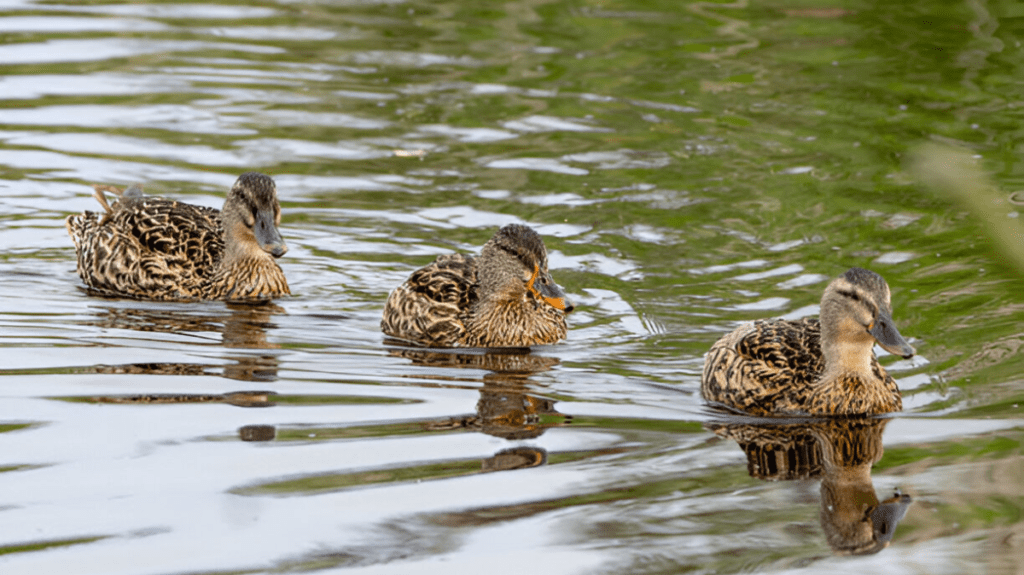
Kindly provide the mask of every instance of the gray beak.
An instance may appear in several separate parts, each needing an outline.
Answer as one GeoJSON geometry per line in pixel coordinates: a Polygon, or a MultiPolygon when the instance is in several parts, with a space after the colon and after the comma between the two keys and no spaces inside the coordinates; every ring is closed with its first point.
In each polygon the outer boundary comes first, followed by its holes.
{"type": "Polygon", "coordinates": [[[871,334],[882,347],[887,351],[893,354],[908,358],[912,357],[916,352],[914,348],[906,341],[896,328],[889,312],[885,310],[880,310],[877,317],[869,330],[871,334]]]}
{"type": "Polygon", "coordinates": [[[257,241],[262,249],[276,258],[283,256],[287,251],[287,247],[275,223],[274,215],[272,210],[258,210],[256,214],[256,220],[253,230],[257,241]]]}
{"type": "Polygon", "coordinates": [[[888,543],[893,537],[897,524],[905,515],[912,501],[910,495],[897,495],[882,502],[871,512],[870,517],[873,527],[875,540],[881,543],[888,543]]]}

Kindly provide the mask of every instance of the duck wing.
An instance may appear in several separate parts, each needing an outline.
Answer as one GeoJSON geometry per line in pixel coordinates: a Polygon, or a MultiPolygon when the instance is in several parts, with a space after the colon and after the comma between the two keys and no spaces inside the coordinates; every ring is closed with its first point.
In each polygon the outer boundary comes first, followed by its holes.
{"type": "Polygon", "coordinates": [[[382,331],[389,336],[433,347],[456,346],[466,330],[460,316],[477,301],[477,274],[475,257],[461,254],[441,255],[432,263],[416,271],[390,295],[385,306],[381,323],[382,331]]]}
{"type": "Polygon", "coordinates": [[[736,342],[735,349],[737,354],[752,366],[751,373],[766,379],[790,382],[790,385],[811,385],[824,370],[824,362],[820,345],[820,322],[816,319],[804,319],[795,321],[773,320],[754,321],[753,330],[736,342]]]}
{"type": "Polygon", "coordinates": [[[101,216],[90,212],[68,218],[67,226],[76,246],[79,274],[90,289],[103,295],[161,300],[190,300],[202,297],[202,283],[212,274],[224,251],[223,233],[218,210],[139,194],[125,194],[101,216]]]}
{"type": "Polygon", "coordinates": [[[745,324],[716,342],[707,353],[702,378],[702,393],[707,400],[751,414],[764,415],[801,412],[807,395],[825,366],[820,347],[820,325],[817,319],[804,319],[799,321],[761,320],[745,324]]]}
{"type": "Polygon", "coordinates": [[[118,202],[129,204],[112,216],[119,229],[127,231],[138,243],[143,255],[162,260],[171,267],[189,270],[201,277],[208,277],[222,257],[224,249],[223,231],[219,210],[160,198],[147,198],[132,202],[118,202]]]}

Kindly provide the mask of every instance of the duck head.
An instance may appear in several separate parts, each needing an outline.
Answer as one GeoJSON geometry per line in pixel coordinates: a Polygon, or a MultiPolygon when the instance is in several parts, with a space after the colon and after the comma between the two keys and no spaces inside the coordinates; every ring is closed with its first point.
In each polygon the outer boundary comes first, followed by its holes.
{"type": "Polygon", "coordinates": [[[545,246],[539,234],[527,225],[510,224],[501,228],[484,246],[478,263],[478,280],[482,298],[494,294],[524,294],[565,313],[573,312],[574,306],[561,287],[556,284],[549,273],[545,246]]]}
{"type": "Polygon", "coordinates": [[[852,268],[827,286],[821,302],[821,335],[823,351],[827,356],[829,347],[852,348],[872,347],[875,341],[888,352],[908,359],[917,352],[896,329],[893,321],[889,287],[880,275],[862,268],[852,268]]]}
{"type": "Polygon", "coordinates": [[[255,172],[247,172],[238,177],[228,195],[221,214],[230,249],[231,239],[240,240],[238,244],[247,245],[250,250],[258,249],[278,259],[287,252],[287,247],[278,229],[281,212],[273,179],[266,175],[255,172]]]}

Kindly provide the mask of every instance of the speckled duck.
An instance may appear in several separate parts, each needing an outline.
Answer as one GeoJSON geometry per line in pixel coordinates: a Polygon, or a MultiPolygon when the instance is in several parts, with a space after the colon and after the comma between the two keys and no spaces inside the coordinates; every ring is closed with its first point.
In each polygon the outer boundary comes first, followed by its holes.
{"type": "Polygon", "coordinates": [[[549,274],[546,250],[542,239],[531,227],[511,223],[503,227],[486,243],[478,257],[456,254],[439,256],[434,262],[416,271],[388,297],[380,327],[387,336],[430,347],[525,347],[538,344],[551,344],[565,338],[567,331],[565,316],[573,310],[573,305],[549,274]]]}
{"type": "Polygon", "coordinates": [[[872,415],[902,410],[901,394],[894,380],[878,362],[873,352],[875,341],[891,353],[908,358],[916,352],[897,330],[892,319],[890,289],[882,277],[866,269],[852,268],[828,285],[821,300],[820,319],[784,320],[760,320],[745,324],[718,340],[705,357],[701,389],[705,400],[733,410],[760,416],[790,415],[829,416],[872,415]]]}
{"type": "Polygon", "coordinates": [[[157,197],[145,196],[137,184],[124,191],[108,186],[95,186],[94,196],[104,209],[102,213],[86,212],[66,218],[66,226],[76,248],[78,274],[92,293],[105,296],[167,301],[219,300],[256,302],[291,293],[284,275],[276,260],[288,250],[279,232],[280,210],[274,181],[264,174],[249,172],[239,177],[229,192],[222,210],[192,205],[157,197]],[[103,192],[113,193],[119,199],[109,205],[103,192]]]}

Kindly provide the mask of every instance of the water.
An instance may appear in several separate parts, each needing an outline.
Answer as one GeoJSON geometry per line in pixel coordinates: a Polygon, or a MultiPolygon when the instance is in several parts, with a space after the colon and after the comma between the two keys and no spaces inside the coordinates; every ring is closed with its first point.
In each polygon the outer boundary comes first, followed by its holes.
{"type": "Polygon", "coordinates": [[[8,1],[0,5],[0,397],[0,564],[6,573],[199,573],[330,572],[381,573],[550,570],[573,573],[783,572],[1022,573],[1022,309],[1019,275],[973,215],[909,177],[904,159],[922,141],[970,148],[1006,200],[1024,181],[1019,154],[1023,31],[1016,2],[843,3],[842,7],[796,3],[632,2],[301,2],[66,4],[8,1]],[[813,315],[827,281],[855,264],[880,272],[892,287],[895,322],[921,353],[911,361],[882,358],[903,388],[905,411],[885,426],[877,463],[824,469],[882,500],[898,488],[913,499],[888,548],[863,557],[835,554],[828,541],[822,475],[773,482],[750,476],[746,456],[698,397],[702,354],[721,334],[748,318],[813,315]],[[77,276],[63,217],[96,206],[89,185],[143,183],[148,192],[217,207],[237,175],[252,168],[275,176],[283,207],[282,231],[291,251],[280,261],[295,295],[263,308],[212,304],[155,304],[87,297],[77,276]],[[519,355],[411,352],[385,345],[377,324],[388,291],[439,253],[477,250],[499,225],[525,221],[545,235],[553,276],[577,303],[567,342],[519,355]]]}

